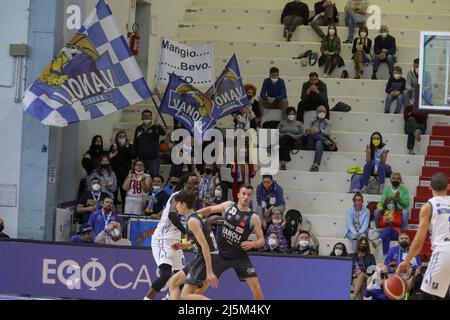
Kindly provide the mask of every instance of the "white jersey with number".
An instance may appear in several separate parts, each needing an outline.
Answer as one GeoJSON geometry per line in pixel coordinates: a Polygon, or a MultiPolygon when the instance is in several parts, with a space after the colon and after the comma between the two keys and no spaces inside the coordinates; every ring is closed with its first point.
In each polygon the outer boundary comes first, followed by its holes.
{"type": "Polygon", "coordinates": [[[433,250],[440,246],[447,246],[450,251],[450,196],[445,197],[434,197],[428,201],[432,208],[432,212],[430,224],[430,230],[431,236],[430,238],[433,250]]]}
{"type": "Polygon", "coordinates": [[[155,240],[162,240],[160,239],[181,241],[181,233],[179,229],[173,225],[169,218],[169,214],[172,200],[176,194],[180,192],[175,192],[177,193],[172,194],[168,201],[161,217],[161,219],[152,237],[152,241],[155,240]]]}
{"type": "Polygon", "coordinates": [[[443,298],[446,296],[449,290],[450,282],[450,196],[444,197],[434,197],[428,201],[432,208],[430,224],[431,241],[433,253],[422,283],[421,290],[429,294],[443,298]]]}

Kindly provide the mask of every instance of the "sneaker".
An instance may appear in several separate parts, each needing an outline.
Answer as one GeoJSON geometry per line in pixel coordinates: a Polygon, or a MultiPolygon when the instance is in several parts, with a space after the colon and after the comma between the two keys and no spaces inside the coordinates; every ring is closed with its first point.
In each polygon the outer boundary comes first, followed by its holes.
{"type": "Polygon", "coordinates": [[[347,40],[342,43],[346,44],[352,44],[352,41],[351,40],[347,40]]]}
{"type": "Polygon", "coordinates": [[[354,79],[360,79],[360,75],[358,74],[356,75],[355,75],[354,79]]]}
{"type": "Polygon", "coordinates": [[[371,79],[374,80],[378,80],[376,74],[377,73],[373,73],[371,79]]]}
{"type": "Polygon", "coordinates": [[[319,166],[317,164],[313,164],[311,167],[310,172],[319,172],[319,166]]]}
{"type": "Polygon", "coordinates": [[[420,129],[417,129],[415,132],[415,138],[417,142],[420,142],[421,140],[421,136],[422,134],[420,129]]]}
{"type": "Polygon", "coordinates": [[[283,36],[286,40],[288,35],[288,30],[286,29],[284,29],[283,36]]]}
{"type": "Polygon", "coordinates": [[[369,187],[365,186],[361,189],[361,193],[364,194],[368,194],[368,188],[369,187]]]}
{"type": "Polygon", "coordinates": [[[328,73],[324,73],[323,78],[330,78],[330,75],[328,73]]]}
{"type": "Polygon", "coordinates": [[[284,171],[288,170],[287,169],[286,165],[281,165],[280,170],[284,171]]]}
{"type": "Polygon", "coordinates": [[[292,32],[288,32],[287,39],[288,42],[290,42],[293,35],[293,33],[292,32]]]}
{"type": "Polygon", "coordinates": [[[409,155],[416,155],[416,154],[413,149],[409,149],[409,155]]]}

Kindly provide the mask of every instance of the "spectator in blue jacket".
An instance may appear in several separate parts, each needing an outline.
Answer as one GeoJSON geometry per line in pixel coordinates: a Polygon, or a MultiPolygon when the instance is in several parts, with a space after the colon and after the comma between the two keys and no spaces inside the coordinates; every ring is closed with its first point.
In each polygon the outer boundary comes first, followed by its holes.
{"type": "Polygon", "coordinates": [[[266,230],[268,222],[272,219],[272,212],[273,208],[277,207],[284,212],[285,208],[285,204],[284,193],[283,189],[277,182],[273,180],[273,176],[269,175],[264,175],[262,183],[257,187],[257,213],[260,217],[262,221],[264,230],[265,228],[266,230]]]}
{"type": "Polygon", "coordinates": [[[91,226],[87,224],[85,224],[80,227],[80,233],[74,236],[70,239],[71,244],[72,243],[94,243],[94,241],[93,230],[91,226]]]}
{"type": "Polygon", "coordinates": [[[353,206],[347,211],[346,228],[345,236],[344,237],[350,240],[352,244],[352,251],[354,252],[356,248],[356,244],[359,239],[363,238],[367,238],[368,234],[370,219],[370,212],[368,208],[364,204],[363,195],[360,193],[356,193],[353,198],[353,206]]]}
{"type": "Polygon", "coordinates": [[[262,89],[260,94],[261,102],[263,108],[263,112],[267,109],[280,109],[284,115],[289,105],[287,98],[287,91],[285,81],[279,77],[279,69],[275,67],[270,69],[270,77],[264,80],[262,89]]]}
{"type": "MultiPolygon", "coordinates": [[[[409,235],[405,233],[400,233],[398,241],[399,245],[394,247],[390,248],[386,256],[385,261],[385,265],[390,273],[394,273],[396,270],[398,265],[405,259],[408,254],[409,249],[410,245],[410,240],[409,235]]],[[[421,260],[419,256],[416,256],[411,262],[411,268],[415,273],[416,268],[421,265],[421,260]]]]}
{"type": "Polygon", "coordinates": [[[386,87],[386,93],[388,94],[385,103],[385,113],[390,113],[391,104],[395,100],[397,100],[397,105],[395,110],[395,114],[398,114],[402,112],[404,105],[404,93],[406,89],[406,80],[402,76],[402,69],[399,65],[394,68],[394,74],[389,80],[386,87]]]}
{"type": "Polygon", "coordinates": [[[374,51],[374,55],[373,70],[372,79],[377,81],[377,74],[379,67],[382,62],[388,63],[390,76],[392,76],[394,69],[397,48],[396,47],[396,39],[387,33],[389,33],[388,26],[382,25],[380,29],[380,35],[375,38],[374,51]]]}
{"type": "Polygon", "coordinates": [[[118,213],[113,212],[113,208],[114,200],[110,197],[105,197],[103,204],[103,208],[91,214],[88,224],[93,228],[94,234],[94,238],[105,229],[109,225],[111,221],[119,221],[118,213]]]}

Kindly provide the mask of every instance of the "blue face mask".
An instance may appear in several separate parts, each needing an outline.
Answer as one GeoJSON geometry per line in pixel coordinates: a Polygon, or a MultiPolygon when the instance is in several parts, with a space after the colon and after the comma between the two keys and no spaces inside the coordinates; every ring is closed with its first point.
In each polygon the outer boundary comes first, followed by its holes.
{"type": "Polygon", "coordinates": [[[388,211],[389,210],[393,210],[395,208],[395,204],[391,203],[390,202],[387,206],[388,211]]]}

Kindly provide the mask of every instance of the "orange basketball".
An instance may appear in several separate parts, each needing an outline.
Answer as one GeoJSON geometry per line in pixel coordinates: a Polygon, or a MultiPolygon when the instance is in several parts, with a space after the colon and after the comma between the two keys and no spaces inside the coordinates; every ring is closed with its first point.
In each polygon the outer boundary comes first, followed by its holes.
{"type": "Polygon", "coordinates": [[[385,283],[384,288],[384,292],[389,299],[394,300],[403,300],[408,290],[408,286],[406,280],[400,276],[396,274],[395,274],[389,278],[385,283]]]}

